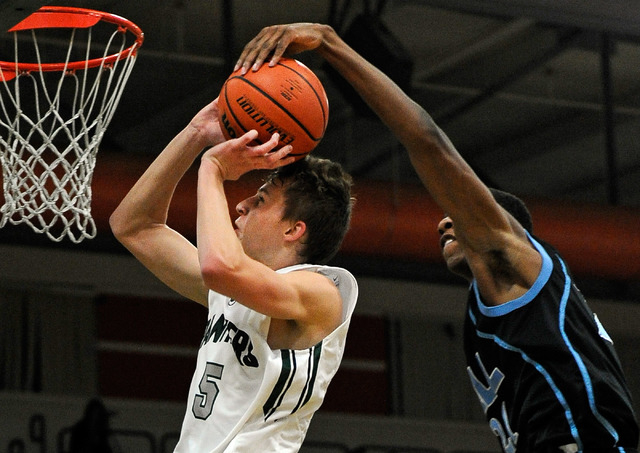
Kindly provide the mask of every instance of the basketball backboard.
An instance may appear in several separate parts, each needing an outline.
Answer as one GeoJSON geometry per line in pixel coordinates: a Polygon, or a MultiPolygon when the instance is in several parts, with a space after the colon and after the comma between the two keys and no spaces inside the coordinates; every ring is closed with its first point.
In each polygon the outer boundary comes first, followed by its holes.
{"type": "Polygon", "coordinates": [[[6,31],[19,22],[41,7],[52,2],[48,0],[0,0],[0,30],[6,31]]]}

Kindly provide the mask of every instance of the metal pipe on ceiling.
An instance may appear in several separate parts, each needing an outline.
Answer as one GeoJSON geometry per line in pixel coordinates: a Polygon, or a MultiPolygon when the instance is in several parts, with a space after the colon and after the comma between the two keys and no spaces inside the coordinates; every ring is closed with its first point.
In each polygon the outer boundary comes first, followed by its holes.
{"type": "Polygon", "coordinates": [[[556,56],[565,50],[583,33],[579,30],[575,29],[569,29],[561,32],[556,45],[543,53],[542,55],[527,62],[509,74],[507,74],[499,80],[484,89],[474,97],[465,100],[453,106],[434,116],[437,124],[444,124],[453,120],[458,116],[497,94],[506,87],[533,71],[537,69],[543,64],[556,56]]]}

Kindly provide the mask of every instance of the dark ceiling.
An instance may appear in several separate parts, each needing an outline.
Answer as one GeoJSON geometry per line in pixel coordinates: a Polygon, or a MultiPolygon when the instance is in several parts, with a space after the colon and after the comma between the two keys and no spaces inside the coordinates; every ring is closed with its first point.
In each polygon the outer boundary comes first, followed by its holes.
{"type": "MultiPolygon", "coordinates": [[[[640,7],[629,1],[557,0],[552,7],[544,0],[439,1],[435,0],[353,1],[311,0],[234,1],[124,0],[119,1],[81,0],[54,3],[97,9],[121,15],[139,25],[145,33],[145,41],[127,88],[100,151],[156,154],[201,106],[217,95],[231,63],[245,43],[265,25],[298,21],[331,23],[344,34],[355,18],[366,10],[379,18],[389,37],[365,27],[351,34],[371,44],[380,43],[372,57],[390,47],[409,61],[384,59],[381,65],[405,76],[413,97],[433,115],[469,162],[488,182],[521,195],[640,206],[640,151],[638,138],[640,110],[640,7]]],[[[389,133],[372,119],[361,116],[311,54],[299,58],[316,70],[326,86],[331,104],[330,125],[317,153],[342,161],[360,178],[416,180],[405,156],[389,133]]],[[[0,4],[16,4],[9,0],[2,0],[0,4]]]]}

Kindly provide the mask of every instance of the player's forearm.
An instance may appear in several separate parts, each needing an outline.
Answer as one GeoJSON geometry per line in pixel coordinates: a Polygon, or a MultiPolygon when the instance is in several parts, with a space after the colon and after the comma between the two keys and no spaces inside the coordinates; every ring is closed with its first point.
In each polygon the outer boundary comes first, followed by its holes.
{"type": "Polygon", "coordinates": [[[472,187],[483,185],[457,151],[447,136],[436,124],[430,115],[407,95],[396,83],[351,48],[329,26],[322,26],[323,44],[317,49],[318,53],[344,77],[386,125],[407,150],[413,165],[424,184],[439,205],[446,211],[451,213],[476,202],[470,194],[472,187]]]}
{"type": "Polygon", "coordinates": [[[361,97],[390,129],[406,147],[416,140],[416,125],[424,124],[428,117],[422,108],[411,99],[400,87],[381,71],[360,55],[341,39],[330,26],[322,26],[323,43],[316,51],[348,81],[361,97]]]}
{"type": "Polygon", "coordinates": [[[235,232],[229,213],[229,209],[223,186],[224,179],[220,168],[211,160],[203,158],[198,172],[197,207],[197,239],[199,260],[203,278],[210,288],[216,289],[215,282],[220,281],[227,272],[233,272],[244,255],[242,246],[235,232]]]}

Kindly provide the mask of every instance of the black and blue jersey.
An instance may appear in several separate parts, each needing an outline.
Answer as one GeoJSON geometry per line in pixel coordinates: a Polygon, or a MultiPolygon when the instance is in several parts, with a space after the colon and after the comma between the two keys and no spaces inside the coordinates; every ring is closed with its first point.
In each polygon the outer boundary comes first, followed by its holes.
{"type": "Polygon", "coordinates": [[[561,446],[569,445],[582,452],[635,452],[638,444],[638,428],[630,396],[612,340],[575,285],[568,269],[558,253],[548,244],[530,237],[532,243],[542,256],[543,264],[536,282],[528,292],[519,298],[498,306],[488,306],[483,303],[475,281],[471,285],[465,323],[465,350],[470,378],[490,425],[505,453],[558,452],[561,446]]]}

